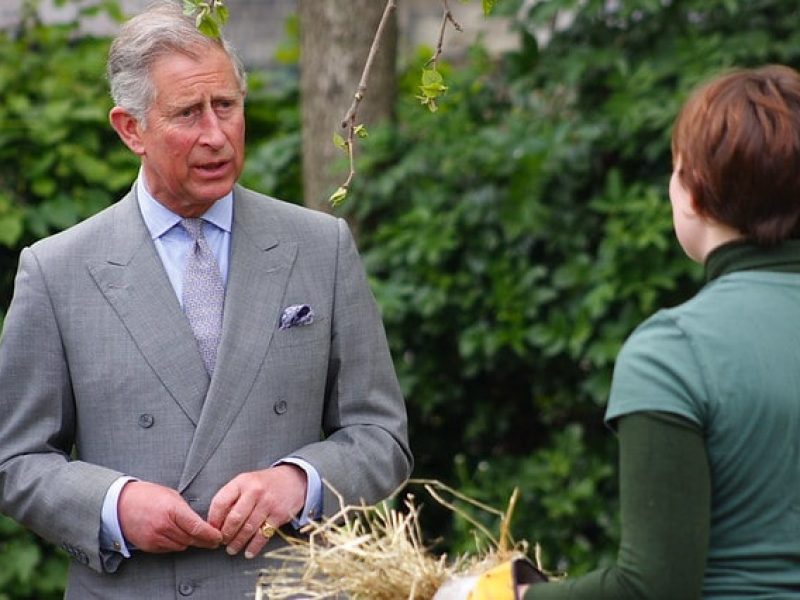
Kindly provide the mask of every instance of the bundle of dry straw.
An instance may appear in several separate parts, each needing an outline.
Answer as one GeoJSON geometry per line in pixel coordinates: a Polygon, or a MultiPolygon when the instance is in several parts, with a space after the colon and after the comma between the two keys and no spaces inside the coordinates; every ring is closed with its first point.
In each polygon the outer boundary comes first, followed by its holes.
{"type": "Polygon", "coordinates": [[[525,554],[527,542],[515,543],[510,539],[509,526],[518,493],[515,489],[506,511],[502,512],[478,502],[435,480],[415,480],[410,483],[421,484],[431,497],[475,527],[477,553],[448,559],[447,555],[435,556],[424,544],[419,518],[420,510],[411,494],[404,496],[402,511],[392,508],[391,501],[372,506],[345,506],[339,495],[341,509],[335,515],[310,524],[302,532],[308,537],[298,538],[284,537],[288,545],[267,554],[268,558],[283,565],[279,569],[262,571],[257,584],[256,600],[280,600],[290,598],[320,599],[342,597],[354,600],[431,600],[438,588],[448,579],[455,576],[482,573],[503,562],[525,554]],[[442,492],[499,518],[500,534],[497,538],[483,525],[443,497],[442,492]]]}

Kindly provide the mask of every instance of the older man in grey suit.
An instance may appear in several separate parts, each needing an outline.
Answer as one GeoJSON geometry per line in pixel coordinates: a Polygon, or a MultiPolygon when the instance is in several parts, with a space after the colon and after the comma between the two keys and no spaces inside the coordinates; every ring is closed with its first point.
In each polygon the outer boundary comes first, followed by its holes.
{"type": "Polygon", "coordinates": [[[126,145],[141,158],[140,175],[127,197],[95,217],[24,250],[0,347],[0,509],[72,555],[67,599],[237,599],[254,590],[256,563],[246,561],[281,541],[272,537],[276,527],[296,525],[339,507],[325,480],[348,502],[379,501],[404,481],[411,469],[404,407],[377,310],[347,226],[341,220],[262,196],[235,185],[243,164],[245,73],[227,44],[201,36],[177,4],[169,0],[128,21],[115,41],[109,56],[109,76],[115,104],[109,120],[126,145]]]}

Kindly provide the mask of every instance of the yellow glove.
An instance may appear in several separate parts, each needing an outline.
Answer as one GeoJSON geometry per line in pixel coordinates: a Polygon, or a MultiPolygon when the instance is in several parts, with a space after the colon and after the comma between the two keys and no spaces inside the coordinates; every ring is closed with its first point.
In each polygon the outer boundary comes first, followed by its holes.
{"type": "Polygon", "coordinates": [[[529,561],[523,558],[504,562],[480,575],[460,577],[447,581],[434,595],[433,600],[519,600],[516,590],[518,585],[546,581],[546,577],[529,561]]]}
{"type": "Polygon", "coordinates": [[[516,600],[516,593],[512,570],[513,562],[507,561],[493,568],[479,576],[471,592],[468,596],[468,600],[516,600]]]}

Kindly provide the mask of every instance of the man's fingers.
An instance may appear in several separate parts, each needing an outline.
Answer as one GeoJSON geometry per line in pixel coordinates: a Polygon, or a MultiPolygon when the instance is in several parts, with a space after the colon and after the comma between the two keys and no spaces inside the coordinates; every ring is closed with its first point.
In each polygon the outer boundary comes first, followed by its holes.
{"type": "Polygon", "coordinates": [[[175,524],[179,530],[187,536],[189,545],[208,548],[215,548],[222,542],[222,535],[220,531],[205,521],[187,505],[178,505],[173,516],[175,524]]]}
{"type": "Polygon", "coordinates": [[[157,553],[176,552],[183,551],[187,549],[191,541],[191,537],[184,532],[173,527],[172,529],[160,532],[153,542],[154,549],[150,550],[157,553]]]}
{"type": "Polygon", "coordinates": [[[253,514],[254,502],[241,499],[229,512],[221,528],[223,543],[228,544],[238,536],[242,534],[243,530],[252,535],[260,524],[253,522],[253,514]]]}
{"type": "Polygon", "coordinates": [[[212,526],[220,530],[228,515],[231,509],[239,498],[240,492],[238,485],[234,482],[230,482],[219,490],[212,500],[209,510],[208,517],[208,523],[212,526]]]}
{"type": "Polygon", "coordinates": [[[181,551],[192,545],[212,548],[218,546],[221,541],[221,533],[202,520],[176,491],[157,484],[146,482],[133,481],[126,484],[121,491],[117,507],[120,525],[126,540],[144,552],[160,552],[181,551]]]}
{"type": "Polygon", "coordinates": [[[264,513],[253,511],[246,521],[238,530],[235,535],[227,544],[227,552],[232,555],[239,553],[244,548],[253,540],[261,540],[266,541],[260,530],[262,525],[265,520],[265,516],[256,516],[264,513]]]}
{"type": "Polygon", "coordinates": [[[269,540],[262,535],[261,535],[260,531],[250,539],[245,548],[245,556],[247,559],[251,559],[257,556],[262,550],[269,540]]]}
{"type": "MultiPolygon", "coordinates": [[[[248,476],[239,476],[220,489],[213,499],[210,507],[208,523],[221,531],[223,544],[230,544],[240,533],[243,527],[249,530],[251,535],[259,524],[252,523],[254,509],[260,494],[249,489],[246,484],[248,476]]],[[[233,545],[241,549],[243,543],[233,545]]]]}
{"type": "Polygon", "coordinates": [[[219,491],[212,502],[212,508],[222,514],[224,504],[229,503],[226,515],[219,521],[209,521],[220,529],[229,554],[234,555],[244,550],[249,558],[261,551],[267,541],[259,530],[266,519],[276,528],[290,521],[302,508],[305,501],[307,483],[305,472],[295,465],[282,464],[265,470],[240,474],[219,491]],[[229,502],[235,496],[235,502],[229,502]]]}

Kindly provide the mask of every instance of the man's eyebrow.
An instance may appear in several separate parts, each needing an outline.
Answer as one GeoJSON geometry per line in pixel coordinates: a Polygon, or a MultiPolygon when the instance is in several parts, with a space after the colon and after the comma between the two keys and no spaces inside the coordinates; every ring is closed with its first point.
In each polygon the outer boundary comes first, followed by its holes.
{"type": "Polygon", "coordinates": [[[174,109],[178,109],[195,106],[201,104],[202,104],[203,100],[198,98],[190,98],[188,97],[183,99],[176,99],[165,103],[165,107],[170,110],[174,109]]]}
{"type": "MultiPolygon", "coordinates": [[[[203,105],[205,101],[205,98],[188,98],[184,99],[176,99],[164,105],[166,111],[169,112],[178,111],[194,107],[203,105]]],[[[222,100],[225,101],[238,102],[242,100],[244,96],[243,94],[234,91],[232,92],[222,92],[217,94],[213,94],[210,99],[211,103],[222,100]]]]}
{"type": "Polygon", "coordinates": [[[217,99],[232,100],[240,100],[243,96],[243,94],[236,92],[231,92],[227,93],[221,93],[212,95],[212,101],[217,99]]]}

